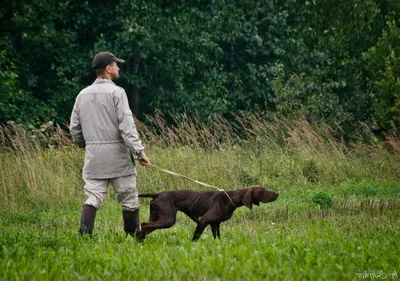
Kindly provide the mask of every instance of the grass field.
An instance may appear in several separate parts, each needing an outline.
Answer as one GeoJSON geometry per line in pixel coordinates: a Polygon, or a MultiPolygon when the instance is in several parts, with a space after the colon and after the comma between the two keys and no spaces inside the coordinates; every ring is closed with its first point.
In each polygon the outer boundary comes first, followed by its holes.
{"type": "MultiPolygon", "coordinates": [[[[98,212],[94,235],[81,238],[78,234],[80,209],[84,199],[81,172],[83,151],[73,146],[61,131],[56,130],[35,135],[21,129],[1,129],[0,134],[1,152],[0,167],[0,280],[349,280],[400,279],[400,251],[398,246],[400,238],[400,154],[397,148],[398,141],[392,138],[390,143],[372,140],[370,144],[353,143],[351,149],[347,149],[326,135],[298,125],[287,131],[286,138],[273,138],[269,127],[259,125],[264,131],[264,139],[247,138],[244,142],[227,142],[217,146],[213,136],[207,139],[191,134],[183,138],[176,129],[170,139],[158,138],[146,131],[146,140],[151,161],[160,166],[226,189],[233,189],[258,183],[281,193],[277,201],[256,207],[251,211],[244,207],[238,209],[230,220],[221,225],[221,240],[214,240],[208,228],[197,243],[190,242],[196,225],[182,214],[178,214],[178,222],[173,228],[152,232],[142,244],[124,235],[121,210],[111,188],[102,209],[98,212]]],[[[209,190],[183,179],[176,178],[149,167],[138,167],[139,192],[148,192],[187,188],[195,190],[209,190]]],[[[141,221],[148,220],[148,200],[141,201],[141,221]]],[[[191,123],[184,131],[193,130],[191,123]]]]}
{"type": "MultiPolygon", "coordinates": [[[[98,214],[94,237],[79,238],[78,231],[79,207],[61,207],[37,208],[20,212],[1,211],[0,256],[1,280],[359,280],[358,274],[369,272],[383,272],[387,274],[399,272],[400,260],[398,242],[400,238],[399,199],[362,199],[355,197],[349,199],[337,198],[333,208],[328,210],[320,209],[307,201],[305,196],[293,192],[285,199],[284,192],[279,201],[250,211],[245,208],[239,209],[231,220],[223,224],[221,241],[212,239],[211,231],[207,230],[198,242],[192,244],[191,239],[195,225],[183,215],[178,216],[178,222],[173,228],[154,232],[141,244],[130,238],[125,238],[120,208],[111,197],[98,214]],[[296,196],[296,201],[290,198],[296,196]]],[[[148,218],[147,204],[143,202],[141,215],[143,220],[148,218]]],[[[346,193],[346,187],[337,189],[339,193],[346,193]]],[[[357,184],[350,186],[352,190],[359,190],[357,184]]],[[[399,189],[399,185],[391,184],[391,188],[399,189]]],[[[381,187],[386,188],[382,182],[381,187]]]]}

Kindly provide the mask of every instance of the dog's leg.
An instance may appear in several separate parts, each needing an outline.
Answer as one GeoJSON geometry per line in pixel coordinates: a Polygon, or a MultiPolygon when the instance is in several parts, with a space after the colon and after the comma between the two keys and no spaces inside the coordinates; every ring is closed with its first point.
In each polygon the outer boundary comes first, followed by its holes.
{"type": "Polygon", "coordinates": [[[202,222],[198,222],[194,235],[192,239],[193,242],[197,241],[200,237],[204,230],[208,224],[209,223],[202,222]]]}
{"type": "Polygon", "coordinates": [[[212,231],[212,233],[215,240],[217,237],[217,235],[220,240],[220,233],[219,228],[220,224],[218,223],[214,223],[210,224],[212,231]]]}
{"type": "MultiPolygon", "coordinates": [[[[150,215],[149,222],[156,222],[158,219],[159,218],[157,205],[153,202],[155,201],[153,199],[150,203],[150,215]]],[[[146,225],[149,223],[143,222],[141,225],[141,229],[137,234],[137,240],[141,242],[142,241],[144,240],[149,231],[146,231],[146,225]]]]}
{"type": "Polygon", "coordinates": [[[172,227],[175,223],[176,222],[176,218],[175,216],[172,218],[165,218],[165,220],[161,220],[154,222],[142,223],[141,226],[142,230],[140,231],[144,234],[141,235],[145,236],[143,238],[148,234],[152,232],[157,229],[163,229],[172,227]]]}
{"type": "Polygon", "coordinates": [[[218,213],[216,213],[215,209],[213,209],[208,211],[208,212],[198,219],[197,225],[192,241],[197,241],[200,237],[206,227],[210,224],[212,229],[214,238],[215,238],[215,235],[220,236],[218,235],[219,229],[219,224],[220,222],[218,213]]]}
{"type": "Polygon", "coordinates": [[[155,204],[153,200],[150,204],[150,215],[149,222],[154,222],[158,220],[159,218],[159,212],[156,202],[155,204]]]}
{"type": "Polygon", "coordinates": [[[144,239],[146,235],[152,232],[157,229],[170,228],[175,224],[177,211],[176,209],[171,207],[165,208],[161,208],[155,204],[150,204],[150,221],[146,223],[145,222],[141,224],[141,230],[139,234],[139,238],[144,239]]]}

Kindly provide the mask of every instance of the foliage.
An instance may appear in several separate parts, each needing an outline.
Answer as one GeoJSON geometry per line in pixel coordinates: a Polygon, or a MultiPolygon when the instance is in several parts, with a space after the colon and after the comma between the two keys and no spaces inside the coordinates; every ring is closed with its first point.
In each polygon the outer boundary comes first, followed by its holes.
{"type": "Polygon", "coordinates": [[[387,27],[383,32],[382,37],[374,47],[373,47],[364,54],[364,60],[370,74],[368,81],[370,85],[370,94],[373,101],[374,115],[375,119],[381,127],[387,129],[391,128],[393,124],[398,125],[400,124],[400,49],[400,28],[395,21],[389,22],[387,23],[387,27]]]}
{"type": "Polygon", "coordinates": [[[12,101],[13,93],[16,91],[18,91],[16,85],[18,83],[17,79],[18,75],[15,72],[15,65],[7,61],[5,57],[5,51],[0,52],[0,88],[0,120],[8,120],[12,119],[16,117],[17,109],[15,105],[15,101],[12,101]]]}
{"type": "Polygon", "coordinates": [[[332,208],[333,204],[333,200],[332,195],[326,192],[322,191],[316,191],[316,192],[312,194],[311,201],[318,206],[323,209],[327,209],[332,208]]]}
{"type": "Polygon", "coordinates": [[[118,84],[126,89],[134,113],[139,117],[144,113],[152,115],[157,110],[177,116],[184,113],[206,122],[214,113],[230,118],[231,114],[268,112],[270,116],[286,117],[302,115],[312,124],[327,123],[338,131],[339,138],[357,139],[362,123],[386,133],[391,124],[399,125],[397,86],[399,3],[394,0],[349,1],[345,0],[300,1],[294,0],[252,1],[97,1],[66,1],[6,0],[0,11],[0,40],[2,81],[6,81],[2,96],[0,123],[11,121],[38,126],[45,121],[52,120],[59,124],[68,121],[74,99],[80,90],[92,82],[95,78],[90,66],[91,59],[98,51],[109,50],[126,59],[118,84]]]}

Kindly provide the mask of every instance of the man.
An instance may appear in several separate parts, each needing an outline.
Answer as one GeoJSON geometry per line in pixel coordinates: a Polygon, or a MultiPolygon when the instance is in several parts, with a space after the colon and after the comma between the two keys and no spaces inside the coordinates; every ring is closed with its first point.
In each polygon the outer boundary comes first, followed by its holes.
{"type": "Polygon", "coordinates": [[[96,213],[102,204],[107,192],[110,182],[116,192],[118,200],[122,207],[125,234],[134,236],[140,229],[138,194],[136,186],[136,169],[133,154],[137,156],[141,165],[148,166],[150,163],[144,152],[144,148],[138,135],[125,91],[112,82],[119,77],[119,68],[117,63],[125,63],[110,52],[100,52],[93,59],[92,66],[95,70],[97,78],[92,85],[82,90],[77,97],[71,116],[70,131],[73,138],[80,147],[86,148],[83,175],[85,183],[84,191],[87,197],[82,209],[80,231],[81,235],[86,234],[92,234],[96,213]]]}

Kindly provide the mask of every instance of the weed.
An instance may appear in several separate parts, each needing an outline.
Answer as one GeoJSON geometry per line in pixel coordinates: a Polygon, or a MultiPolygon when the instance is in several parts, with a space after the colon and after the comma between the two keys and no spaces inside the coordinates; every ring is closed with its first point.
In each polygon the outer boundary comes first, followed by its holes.
{"type": "Polygon", "coordinates": [[[320,172],[315,161],[313,160],[309,160],[304,163],[302,168],[302,172],[304,176],[309,182],[314,183],[319,182],[320,172]]]}

